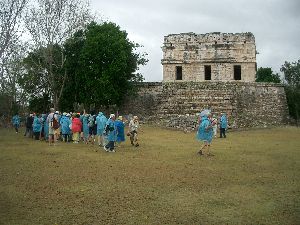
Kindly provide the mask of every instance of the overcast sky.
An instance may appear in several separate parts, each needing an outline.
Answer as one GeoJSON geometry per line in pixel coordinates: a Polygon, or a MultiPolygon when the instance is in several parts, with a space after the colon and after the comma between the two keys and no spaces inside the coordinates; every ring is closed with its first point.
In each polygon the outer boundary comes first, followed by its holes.
{"type": "Polygon", "coordinates": [[[163,39],[165,35],[192,32],[199,34],[214,32],[233,33],[252,32],[256,38],[257,60],[258,67],[271,67],[274,72],[279,72],[280,67],[286,61],[293,62],[300,59],[300,0],[108,0],[91,0],[91,8],[105,19],[118,25],[128,33],[129,39],[144,46],[141,50],[147,52],[149,61],[147,65],[140,69],[146,81],[161,81],[163,77],[161,64],[163,39]]]}

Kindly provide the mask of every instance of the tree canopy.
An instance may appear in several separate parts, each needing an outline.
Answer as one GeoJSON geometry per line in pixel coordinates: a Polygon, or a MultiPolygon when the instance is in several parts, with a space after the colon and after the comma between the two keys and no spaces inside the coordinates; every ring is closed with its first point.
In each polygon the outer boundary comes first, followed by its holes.
{"type": "Polygon", "coordinates": [[[290,116],[294,118],[295,119],[297,124],[299,123],[300,109],[300,60],[298,60],[298,61],[290,63],[291,62],[285,62],[283,66],[282,64],[281,70],[284,74],[284,78],[286,83],[286,87],[285,89],[286,91],[287,101],[289,109],[290,116]]]}
{"type": "Polygon", "coordinates": [[[291,62],[285,62],[282,66],[280,70],[284,73],[284,76],[285,80],[289,86],[296,88],[300,88],[300,58],[298,61],[290,63],[291,62]]]}
{"type": "MultiPolygon", "coordinates": [[[[24,73],[22,77],[18,79],[18,81],[22,88],[33,98],[37,98],[50,93],[55,90],[57,92],[61,89],[61,85],[64,81],[64,69],[60,66],[55,66],[51,69],[52,71],[53,81],[49,74],[50,66],[47,60],[49,51],[49,48],[42,47],[32,51],[23,59],[24,73]]],[[[63,59],[60,53],[64,50],[57,44],[51,47],[52,65],[61,65],[63,59]]]]}
{"type": "Polygon", "coordinates": [[[133,88],[133,83],[143,80],[142,76],[136,72],[140,65],[145,65],[147,61],[144,54],[135,53],[140,46],[129,41],[126,32],[121,30],[119,26],[110,22],[106,22],[99,24],[93,22],[88,25],[86,29],[76,32],[74,36],[65,42],[66,66],[68,75],[63,93],[63,97],[60,103],[61,107],[65,107],[69,108],[75,102],[82,103],[86,106],[93,104],[97,107],[113,105],[119,105],[122,101],[127,93],[133,88]]]}
{"type": "Polygon", "coordinates": [[[265,68],[261,67],[257,70],[256,77],[256,82],[267,82],[280,83],[281,81],[280,77],[278,73],[274,74],[271,68],[265,68]]]}
{"type": "MultiPolygon", "coordinates": [[[[57,108],[64,87],[66,75],[64,72],[62,77],[60,71],[64,70],[64,64],[66,60],[63,46],[66,40],[72,36],[77,31],[84,28],[89,23],[91,18],[89,4],[89,0],[66,0],[62,1],[52,0],[37,0],[35,5],[33,3],[27,12],[25,19],[25,25],[30,34],[35,51],[41,51],[45,72],[42,74],[47,74],[45,82],[48,88],[50,98],[55,108],[57,108]]],[[[35,63],[40,64],[37,60],[35,63]]]]}
{"type": "Polygon", "coordinates": [[[28,0],[1,0],[0,3],[0,99],[5,99],[5,104],[0,104],[2,108],[1,113],[9,115],[16,111],[19,106],[22,107],[26,101],[25,102],[23,92],[17,84],[17,80],[21,73],[20,58],[24,57],[25,49],[21,40],[20,41],[20,36],[23,34],[24,28],[22,25],[22,20],[24,17],[24,12],[27,6],[28,0]]]}

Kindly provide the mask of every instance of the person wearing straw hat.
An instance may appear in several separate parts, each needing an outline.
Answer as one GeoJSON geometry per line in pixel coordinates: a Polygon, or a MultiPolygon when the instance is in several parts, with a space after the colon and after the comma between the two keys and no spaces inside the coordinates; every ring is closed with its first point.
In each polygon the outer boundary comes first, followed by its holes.
{"type": "Polygon", "coordinates": [[[133,146],[138,147],[139,145],[138,140],[138,136],[137,138],[139,125],[138,117],[136,116],[135,115],[131,121],[130,120],[129,127],[129,134],[132,147],[133,146]]]}

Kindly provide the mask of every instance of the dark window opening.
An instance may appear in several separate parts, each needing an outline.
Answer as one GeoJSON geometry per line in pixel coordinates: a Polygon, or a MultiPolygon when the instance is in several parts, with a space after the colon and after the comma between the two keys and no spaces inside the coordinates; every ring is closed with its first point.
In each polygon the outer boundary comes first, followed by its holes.
{"type": "Polygon", "coordinates": [[[205,74],[205,80],[211,80],[211,66],[210,65],[206,65],[204,66],[205,74]]]}
{"type": "Polygon", "coordinates": [[[241,80],[241,66],[239,65],[234,65],[234,80],[241,80]]]}
{"type": "Polygon", "coordinates": [[[182,66],[176,66],[176,80],[182,80],[182,66]]]}

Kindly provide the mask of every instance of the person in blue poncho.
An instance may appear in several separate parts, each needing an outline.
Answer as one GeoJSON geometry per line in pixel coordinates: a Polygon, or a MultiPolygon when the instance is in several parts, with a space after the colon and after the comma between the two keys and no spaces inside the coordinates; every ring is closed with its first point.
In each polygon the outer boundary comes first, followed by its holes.
{"type": "Polygon", "coordinates": [[[225,113],[221,113],[220,122],[220,138],[222,138],[222,137],[226,138],[226,132],[225,134],[227,127],[228,123],[227,118],[225,113]]]}
{"type": "Polygon", "coordinates": [[[36,114],[34,115],[33,126],[33,132],[35,140],[39,140],[40,139],[40,135],[42,128],[42,121],[43,123],[41,116],[40,118],[38,114],[36,114]]]}
{"type": "Polygon", "coordinates": [[[107,120],[107,119],[103,113],[101,112],[100,111],[96,118],[97,129],[98,145],[100,146],[104,146],[103,134],[107,120]]]}
{"type": "Polygon", "coordinates": [[[111,114],[109,119],[106,124],[105,131],[106,135],[107,133],[108,145],[107,143],[104,147],[105,151],[110,152],[115,152],[114,147],[114,143],[116,140],[116,134],[115,119],[115,115],[113,114],[111,114]]]}
{"type": "Polygon", "coordinates": [[[83,135],[84,143],[87,144],[88,144],[89,138],[89,124],[88,126],[89,121],[89,117],[90,115],[86,113],[85,112],[82,118],[82,122],[83,126],[82,131],[83,129],[83,135]]]}
{"type": "Polygon", "coordinates": [[[44,114],[43,119],[44,123],[43,121],[44,125],[44,137],[45,141],[48,141],[49,137],[49,123],[47,121],[48,114],[44,114]]]}
{"type": "Polygon", "coordinates": [[[120,115],[116,121],[115,120],[115,125],[117,130],[117,134],[116,141],[118,143],[118,147],[120,147],[120,143],[125,141],[125,130],[124,128],[125,126],[123,122],[123,117],[121,116],[120,115]]]}
{"type": "Polygon", "coordinates": [[[15,129],[16,133],[18,133],[18,131],[20,124],[20,118],[17,112],[12,118],[12,123],[15,129]]]}
{"type": "Polygon", "coordinates": [[[212,124],[210,119],[211,115],[209,111],[206,115],[199,116],[198,124],[199,123],[197,134],[196,137],[199,140],[204,142],[204,144],[203,144],[198,152],[199,155],[204,155],[204,149],[207,148],[207,155],[211,155],[209,151],[213,136],[213,124],[212,124]]]}
{"type": "Polygon", "coordinates": [[[39,118],[41,123],[40,139],[41,140],[43,140],[45,138],[45,134],[44,130],[45,122],[44,114],[40,114],[39,118]]]}
{"type": "Polygon", "coordinates": [[[65,111],[61,117],[60,121],[61,129],[62,138],[63,142],[69,142],[70,140],[70,126],[71,122],[69,117],[68,117],[66,112],[65,111]]]}
{"type": "Polygon", "coordinates": [[[89,141],[93,144],[94,144],[96,140],[94,139],[96,139],[97,131],[96,116],[94,111],[93,110],[89,116],[88,120],[89,132],[89,141]]]}

